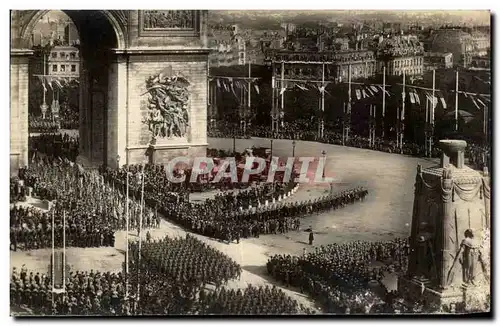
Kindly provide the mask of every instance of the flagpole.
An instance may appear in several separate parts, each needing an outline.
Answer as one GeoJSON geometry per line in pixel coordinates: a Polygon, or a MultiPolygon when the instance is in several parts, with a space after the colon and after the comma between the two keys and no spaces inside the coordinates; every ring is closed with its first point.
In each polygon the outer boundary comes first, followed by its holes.
{"type": "Polygon", "coordinates": [[[282,61],[281,70],[281,91],[280,89],[281,95],[281,109],[279,117],[279,120],[281,124],[283,123],[282,118],[284,118],[284,109],[285,93],[283,90],[284,86],[284,61],[282,61]]]}
{"type": "Polygon", "coordinates": [[[66,237],[65,233],[66,229],[66,218],[65,211],[63,211],[63,288],[65,291],[66,279],[66,254],[65,256],[66,250],[65,252],[66,246],[66,237]]]}
{"type": "Polygon", "coordinates": [[[456,77],[455,102],[455,131],[458,131],[458,104],[459,106],[458,99],[459,101],[458,94],[459,80],[459,76],[458,67],[456,73],[456,77]]]}
{"type": "Polygon", "coordinates": [[[323,137],[324,135],[324,121],[325,101],[325,94],[324,96],[325,90],[325,63],[323,63],[322,66],[322,83],[321,102],[321,110],[322,118],[321,116],[320,136],[323,137]]]}
{"type": "Polygon", "coordinates": [[[144,163],[142,166],[141,179],[142,179],[141,192],[141,201],[140,212],[139,229],[138,233],[139,243],[138,249],[137,266],[137,290],[136,301],[138,305],[138,303],[140,299],[140,269],[142,242],[142,230],[143,218],[144,196],[144,188],[145,180],[144,167],[144,163]]]}
{"type": "Polygon", "coordinates": [[[432,85],[433,83],[432,92],[432,96],[431,113],[430,117],[431,123],[431,127],[429,141],[429,152],[428,154],[430,158],[432,155],[432,148],[434,125],[434,121],[435,111],[434,113],[436,103],[435,96],[435,70],[433,70],[433,80],[432,85]]]}
{"type": "MultiPolygon", "coordinates": [[[[249,60],[248,74],[249,78],[248,85],[248,112],[250,113],[252,112],[251,107],[251,60],[249,60]]],[[[245,134],[246,132],[246,123],[247,123],[245,118],[245,134]]]]}
{"type": "Polygon", "coordinates": [[[382,138],[384,138],[385,134],[385,114],[386,96],[385,90],[386,86],[386,68],[384,65],[383,70],[383,85],[382,104],[382,138]]]}
{"type": "Polygon", "coordinates": [[[52,210],[52,262],[51,266],[52,276],[52,292],[54,292],[55,286],[55,215],[54,210],[52,210]]]}
{"type": "Polygon", "coordinates": [[[369,108],[369,146],[371,149],[372,145],[372,137],[373,133],[372,128],[372,106],[370,103],[369,108]]]}
{"type": "Polygon", "coordinates": [[[275,86],[276,81],[275,72],[275,65],[273,61],[272,66],[272,104],[271,119],[272,131],[274,134],[275,128],[275,115],[276,111],[275,94],[275,86]]]}
{"type": "Polygon", "coordinates": [[[346,130],[346,141],[350,140],[349,139],[349,134],[351,119],[351,104],[352,98],[351,79],[351,64],[349,64],[348,69],[348,93],[347,112],[347,125],[345,126],[346,130]]]}
{"type": "Polygon", "coordinates": [[[429,105],[429,99],[427,95],[425,97],[426,102],[425,113],[425,126],[424,130],[425,140],[425,154],[427,157],[428,153],[428,135],[429,117],[429,108],[428,103],[429,105]]]}
{"type": "Polygon", "coordinates": [[[406,95],[405,91],[406,85],[406,75],[404,70],[403,73],[403,83],[402,102],[402,109],[400,119],[401,119],[400,124],[400,145],[401,153],[403,152],[403,148],[404,128],[405,108],[405,103],[406,95]]]}
{"type": "Polygon", "coordinates": [[[126,260],[125,265],[126,293],[126,300],[128,300],[129,294],[129,167],[127,164],[126,173],[127,171],[126,180],[126,247],[125,258],[126,260]]]}

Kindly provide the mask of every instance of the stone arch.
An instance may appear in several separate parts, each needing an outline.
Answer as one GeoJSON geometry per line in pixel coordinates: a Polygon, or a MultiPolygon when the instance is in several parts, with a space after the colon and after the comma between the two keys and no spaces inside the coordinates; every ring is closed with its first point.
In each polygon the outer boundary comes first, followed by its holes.
{"type": "MultiPolygon", "coordinates": [[[[125,49],[127,46],[127,35],[125,31],[126,27],[125,16],[114,13],[110,10],[95,10],[105,16],[109,22],[115,33],[116,38],[117,42],[117,49],[125,49]],[[117,17],[122,16],[124,17],[117,17]]],[[[26,20],[27,22],[22,28],[20,35],[22,41],[27,42],[36,25],[42,17],[46,14],[52,10],[38,10],[30,12],[26,20]]],[[[72,12],[76,12],[69,10],[61,10],[66,14],[72,19],[74,19],[72,16],[72,12]]]]}

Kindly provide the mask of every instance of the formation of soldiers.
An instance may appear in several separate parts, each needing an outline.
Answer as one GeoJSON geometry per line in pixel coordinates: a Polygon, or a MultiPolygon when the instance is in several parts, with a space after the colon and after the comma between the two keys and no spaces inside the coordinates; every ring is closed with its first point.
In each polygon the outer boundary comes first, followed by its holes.
{"type": "Polygon", "coordinates": [[[53,315],[96,315],[103,316],[201,314],[250,314],[254,313],[273,314],[288,314],[308,311],[303,309],[283,292],[274,287],[249,287],[242,290],[231,290],[219,285],[240,276],[241,267],[222,253],[206,245],[192,236],[188,235],[184,238],[167,238],[157,241],[146,241],[141,252],[140,269],[139,267],[137,244],[131,244],[130,270],[128,274],[94,271],[87,272],[71,271],[66,275],[65,292],[58,294],[52,292],[52,279],[44,274],[30,272],[23,266],[20,272],[13,268],[10,285],[11,304],[31,309],[34,314],[53,315]],[[215,290],[209,288],[210,283],[216,285],[215,290]]]}
{"type": "Polygon", "coordinates": [[[290,314],[305,313],[310,314],[311,312],[285,294],[285,293],[274,286],[273,287],[265,286],[256,287],[249,285],[246,289],[228,290],[224,288],[218,291],[212,292],[200,292],[200,314],[215,314],[238,315],[267,315],[290,314]]]}
{"type": "Polygon", "coordinates": [[[274,278],[284,283],[288,286],[293,286],[309,294],[323,305],[325,312],[340,313],[368,313],[388,308],[375,307],[388,300],[370,289],[373,283],[380,285],[386,271],[405,271],[408,263],[409,245],[407,239],[396,239],[389,242],[377,242],[357,241],[341,244],[334,244],[318,247],[312,252],[302,256],[276,255],[270,258],[267,264],[268,273],[274,278]],[[389,263],[381,267],[373,267],[372,263],[378,261],[389,263]]]}
{"type": "Polygon", "coordinates": [[[299,202],[283,202],[261,206],[239,212],[225,210],[225,206],[185,205],[178,205],[171,203],[159,208],[162,215],[199,234],[229,242],[238,241],[242,238],[255,237],[266,234],[286,233],[290,231],[298,231],[300,227],[300,217],[310,214],[315,214],[327,210],[340,208],[365,198],[368,193],[365,189],[359,188],[337,194],[333,194],[307,201],[299,202]]]}
{"type": "MultiPolygon", "coordinates": [[[[81,171],[68,164],[47,164],[39,162],[22,171],[19,176],[24,178],[25,187],[32,187],[34,195],[54,200],[46,213],[37,209],[11,208],[11,248],[16,251],[21,244],[23,250],[46,248],[52,246],[52,220],[54,219],[55,246],[62,247],[62,228],[66,224],[66,246],[89,247],[114,246],[114,231],[127,229],[126,199],[124,193],[104,183],[101,177],[96,173],[81,171]]],[[[140,227],[142,215],[142,228],[158,228],[160,224],[160,215],[144,203],[141,209],[140,200],[129,200],[128,218],[129,222],[128,228],[133,230],[140,227]]]]}
{"type": "Polygon", "coordinates": [[[79,150],[79,140],[78,136],[73,137],[65,133],[66,134],[42,134],[35,136],[29,136],[29,157],[32,158],[37,156],[45,156],[57,158],[64,158],[72,162],[76,161],[79,150]]]}
{"type": "MultiPolygon", "coordinates": [[[[167,236],[160,240],[154,239],[143,244],[141,251],[141,268],[147,269],[153,273],[165,274],[177,281],[188,283],[195,288],[199,288],[204,284],[213,284],[218,287],[232,279],[240,277],[242,271],[240,266],[231,259],[219,251],[207,245],[193,236],[187,234],[185,238],[171,238],[167,236]]],[[[131,254],[136,260],[138,255],[138,245],[132,242],[131,247],[131,254]]]]}

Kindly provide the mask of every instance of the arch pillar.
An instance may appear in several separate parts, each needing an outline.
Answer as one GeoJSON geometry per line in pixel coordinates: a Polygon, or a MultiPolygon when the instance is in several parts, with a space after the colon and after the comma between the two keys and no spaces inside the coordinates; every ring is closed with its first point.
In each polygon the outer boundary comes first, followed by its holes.
{"type": "Polygon", "coordinates": [[[19,168],[28,165],[29,161],[28,152],[28,141],[29,137],[28,124],[28,105],[29,77],[28,72],[29,58],[34,52],[30,50],[21,50],[11,49],[10,54],[10,120],[11,118],[10,127],[10,168],[11,174],[15,174],[19,168]]]}

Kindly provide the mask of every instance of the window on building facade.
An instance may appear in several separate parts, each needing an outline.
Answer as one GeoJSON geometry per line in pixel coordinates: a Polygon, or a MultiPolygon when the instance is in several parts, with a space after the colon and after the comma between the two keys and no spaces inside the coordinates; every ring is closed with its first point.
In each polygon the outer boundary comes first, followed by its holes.
{"type": "Polygon", "coordinates": [[[70,54],[70,58],[73,59],[77,58],[76,57],[76,53],[75,52],[71,52],[70,54]]]}
{"type": "Polygon", "coordinates": [[[56,52],[52,52],[51,54],[52,58],[57,58],[57,53],[56,52]]]}
{"type": "Polygon", "coordinates": [[[60,56],[61,58],[65,58],[66,57],[66,53],[64,52],[60,52],[60,56]]]}
{"type": "Polygon", "coordinates": [[[65,67],[66,69],[65,65],[61,65],[60,67],[60,71],[62,72],[65,72],[66,71],[65,67]]]}
{"type": "Polygon", "coordinates": [[[76,72],[76,65],[71,65],[71,72],[76,72]]]}
{"type": "Polygon", "coordinates": [[[52,70],[53,72],[57,72],[58,70],[58,69],[57,65],[52,65],[52,70]]]}

